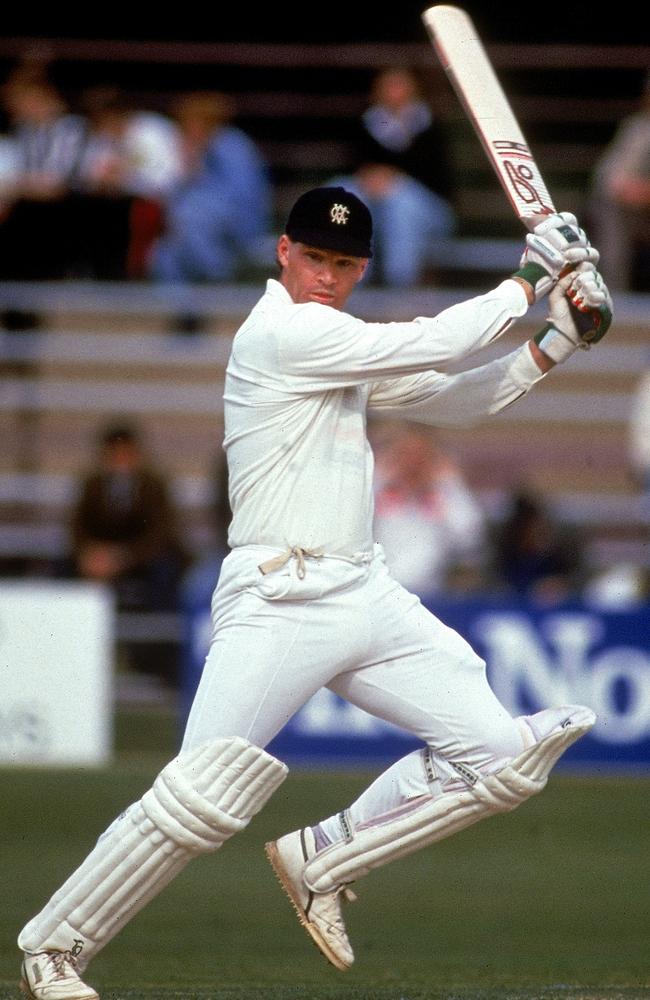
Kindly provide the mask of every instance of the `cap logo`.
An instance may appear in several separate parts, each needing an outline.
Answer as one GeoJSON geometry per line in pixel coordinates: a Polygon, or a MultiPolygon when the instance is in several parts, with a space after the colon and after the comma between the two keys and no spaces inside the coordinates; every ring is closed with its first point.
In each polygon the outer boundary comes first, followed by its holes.
{"type": "Polygon", "coordinates": [[[330,210],[330,217],[332,222],[336,224],[343,225],[347,224],[350,211],[348,207],[339,203],[334,203],[330,210]]]}

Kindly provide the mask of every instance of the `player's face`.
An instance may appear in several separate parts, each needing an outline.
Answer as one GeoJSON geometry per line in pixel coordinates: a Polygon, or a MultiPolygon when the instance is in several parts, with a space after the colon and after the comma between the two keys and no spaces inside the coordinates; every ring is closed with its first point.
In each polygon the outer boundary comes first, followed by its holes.
{"type": "Polygon", "coordinates": [[[317,302],[337,309],[341,309],[357,283],[362,279],[368,264],[368,259],[343,254],[337,251],[326,250],[291,240],[284,234],[278,242],[278,259],[282,269],[281,281],[295,303],[317,302]]]}

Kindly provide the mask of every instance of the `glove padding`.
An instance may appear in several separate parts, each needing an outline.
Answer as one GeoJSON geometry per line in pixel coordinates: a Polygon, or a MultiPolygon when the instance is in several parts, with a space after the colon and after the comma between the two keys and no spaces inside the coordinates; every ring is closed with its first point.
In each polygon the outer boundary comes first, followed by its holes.
{"type": "Polygon", "coordinates": [[[534,289],[536,302],[551,290],[564,270],[585,262],[595,266],[600,258],[599,252],[591,246],[583,229],[579,227],[576,217],[570,213],[564,212],[545,218],[526,238],[526,248],[520,260],[520,269],[514,274],[528,281],[534,289]]]}
{"type": "Polygon", "coordinates": [[[540,349],[557,364],[563,362],[578,349],[586,350],[604,336],[610,327],[613,316],[613,306],[610,294],[602,277],[592,264],[584,262],[573,271],[561,277],[549,295],[550,312],[547,324],[534,339],[540,349]]]}

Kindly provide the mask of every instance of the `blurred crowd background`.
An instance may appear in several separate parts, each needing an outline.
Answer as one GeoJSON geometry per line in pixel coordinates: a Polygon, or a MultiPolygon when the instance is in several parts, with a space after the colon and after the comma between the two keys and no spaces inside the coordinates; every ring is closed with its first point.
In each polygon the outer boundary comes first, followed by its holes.
{"type": "MultiPolygon", "coordinates": [[[[129,665],[174,687],[177,680],[177,643],[162,653],[160,638],[187,600],[209,594],[227,547],[228,507],[218,394],[230,337],[274,269],[274,245],[291,202],[308,185],[342,182],[370,204],[376,225],[376,258],[359,294],[358,311],[374,318],[409,317],[485,289],[517,266],[523,236],[425,40],[333,47],[288,46],[239,43],[214,47],[213,63],[199,43],[124,43],[119,53],[99,40],[65,47],[52,38],[24,45],[0,44],[0,363],[5,394],[0,410],[4,442],[0,482],[0,575],[6,578],[93,579],[112,587],[120,613],[157,613],[137,642],[124,641],[129,665]]],[[[648,602],[650,495],[650,47],[572,49],[560,68],[551,45],[545,52],[510,44],[499,47],[501,71],[559,208],[576,211],[603,254],[602,269],[615,297],[617,324],[602,347],[552,379],[532,407],[480,431],[438,432],[408,423],[377,423],[370,428],[377,459],[376,534],[398,579],[424,597],[484,594],[547,604],[586,600],[617,608],[648,602]]]]}

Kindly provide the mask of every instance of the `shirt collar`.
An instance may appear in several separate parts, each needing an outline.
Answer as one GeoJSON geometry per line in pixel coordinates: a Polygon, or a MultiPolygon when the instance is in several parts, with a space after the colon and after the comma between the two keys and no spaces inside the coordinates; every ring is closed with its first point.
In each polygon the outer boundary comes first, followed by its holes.
{"type": "Polygon", "coordinates": [[[293,300],[284,285],[276,279],[271,278],[267,280],[266,289],[266,294],[271,296],[276,299],[289,303],[293,303],[293,300]]]}

